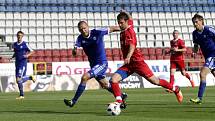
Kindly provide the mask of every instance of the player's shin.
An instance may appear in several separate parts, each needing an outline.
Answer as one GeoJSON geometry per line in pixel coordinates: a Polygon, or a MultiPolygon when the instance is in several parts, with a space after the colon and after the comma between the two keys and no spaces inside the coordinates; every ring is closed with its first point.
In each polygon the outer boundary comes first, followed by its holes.
{"type": "Polygon", "coordinates": [[[26,76],[22,77],[22,83],[24,83],[29,80],[30,80],[30,77],[29,76],[26,76]]]}
{"type": "Polygon", "coordinates": [[[16,83],[18,83],[18,87],[20,92],[20,96],[24,96],[23,86],[22,81],[23,80],[20,80],[16,83]]]}
{"type": "Polygon", "coordinates": [[[200,84],[198,93],[198,97],[201,101],[206,87],[206,81],[201,81],[200,84]]]}
{"type": "Polygon", "coordinates": [[[165,80],[163,79],[159,79],[159,85],[167,89],[173,90],[171,89],[173,89],[173,85],[172,85],[165,80]]]}
{"type": "Polygon", "coordinates": [[[80,83],[75,94],[75,95],[72,100],[74,104],[75,103],[77,102],[77,101],[84,91],[86,87],[86,83],[80,83]]]}
{"type": "Polygon", "coordinates": [[[170,84],[173,85],[174,85],[174,75],[170,74],[170,84]]]}
{"type": "Polygon", "coordinates": [[[112,82],[111,85],[113,92],[113,93],[115,97],[117,102],[122,103],[121,92],[119,85],[119,83],[117,82],[112,82]]]}

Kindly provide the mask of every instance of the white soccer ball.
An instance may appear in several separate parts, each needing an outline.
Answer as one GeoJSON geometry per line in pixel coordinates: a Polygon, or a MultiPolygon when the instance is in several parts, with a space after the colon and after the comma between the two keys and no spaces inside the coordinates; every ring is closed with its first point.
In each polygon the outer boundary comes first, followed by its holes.
{"type": "Polygon", "coordinates": [[[107,109],[107,114],[112,116],[116,116],[120,114],[121,113],[120,104],[116,102],[112,102],[114,103],[109,103],[107,109]]]}

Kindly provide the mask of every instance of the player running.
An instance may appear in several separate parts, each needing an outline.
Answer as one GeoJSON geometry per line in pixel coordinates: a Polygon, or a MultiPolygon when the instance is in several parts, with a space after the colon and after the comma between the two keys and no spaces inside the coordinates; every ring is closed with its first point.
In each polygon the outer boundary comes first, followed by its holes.
{"type": "Polygon", "coordinates": [[[15,98],[18,99],[24,99],[23,83],[24,83],[29,80],[32,80],[34,82],[36,81],[34,77],[34,76],[30,75],[32,76],[26,76],[27,66],[27,58],[33,54],[33,50],[27,45],[25,41],[22,40],[22,39],[24,35],[25,34],[21,31],[18,31],[17,34],[17,42],[14,43],[12,47],[13,47],[14,51],[14,53],[11,59],[14,58],[15,58],[15,66],[16,70],[15,68],[16,82],[17,82],[20,93],[19,97],[15,98]]]}
{"type": "MultiPolygon", "coordinates": [[[[80,96],[81,96],[85,89],[87,81],[88,81],[92,78],[94,78],[98,81],[101,86],[101,87],[106,89],[110,92],[112,93],[112,88],[109,86],[107,81],[105,77],[105,73],[108,67],[108,63],[106,57],[105,49],[103,40],[104,36],[105,35],[109,34],[111,32],[120,30],[119,27],[115,26],[110,27],[105,29],[97,29],[89,30],[89,27],[86,21],[80,21],[78,24],[78,28],[80,33],[81,33],[78,37],[76,41],[75,46],[73,50],[73,55],[76,55],[77,47],[82,47],[88,58],[90,64],[91,70],[90,70],[86,73],[84,73],[81,79],[81,81],[76,92],[74,96],[71,100],[65,99],[64,100],[65,105],[71,107],[73,107],[77,102],[80,96]]],[[[124,93],[122,94],[120,94],[123,100],[124,98],[124,101],[127,97],[128,96],[124,93]]]]}
{"type": "MultiPolygon", "coordinates": [[[[178,30],[174,30],[173,33],[173,40],[170,41],[170,43],[171,47],[169,52],[166,52],[166,54],[171,54],[170,59],[170,84],[173,85],[174,85],[174,75],[176,71],[176,68],[178,68],[183,76],[184,76],[189,79],[190,82],[192,87],[196,86],[194,85],[194,81],[192,80],[191,79],[189,74],[187,73],[186,73],[185,69],[185,65],[183,52],[187,51],[186,50],[185,44],[183,40],[179,38],[179,32],[178,30]]],[[[170,92],[172,91],[170,90],[166,90],[170,92]]]]}
{"type": "Polygon", "coordinates": [[[119,15],[117,17],[118,24],[121,30],[120,37],[121,48],[123,55],[124,61],[124,65],[117,70],[112,77],[111,80],[110,79],[112,89],[116,98],[116,102],[117,102],[121,105],[122,102],[123,104],[123,101],[121,97],[121,91],[119,85],[119,81],[124,79],[135,72],[136,73],[143,77],[153,84],[161,86],[167,89],[173,90],[176,96],[179,103],[182,103],[183,97],[179,87],[170,85],[167,81],[162,79],[158,79],[152,72],[148,66],[145,62],[141,52],[136,49],[137,42],[136,38],[136,34],[133,28],[133,21],[130,15],[127,13],[123,11],[121,11],[119,15]]]}
{"type": "Polygon", "coordinates": [[[190,99],[191,102],[197,104],[201,104],[202,102],[203,95],[206,87],[206,77],[208,73],[212,72],[213,75],[215,75],[215,29],[209,26],[205,26],[204,23],[204,19],[201,15],[197,14],[195,14],[192,19],[193,24],[195,28],[195,29],[192,34],[193,34],[193,38],[194,48],[193,50],[196,54],[200,45],[201,50],[205,59],[205,63],[201,69],[200,72],[200,84],[198,92],[198,97],[195,99],[190,99]]]}

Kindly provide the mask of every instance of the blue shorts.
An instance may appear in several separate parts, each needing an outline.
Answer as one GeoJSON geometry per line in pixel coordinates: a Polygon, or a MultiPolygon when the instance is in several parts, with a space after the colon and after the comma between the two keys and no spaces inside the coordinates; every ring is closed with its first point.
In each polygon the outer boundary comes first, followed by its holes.
{"type": "Polygon", "coordinates": [[[16,64],[16,71],[15,69],[16,73],[16,78],[19,77],[17,78],[21,78],[25,76],[26,76],[27,64],[27,63],[22,64],[24,63],[20,64],[16,64]]]}
{"type": "Polygon", "coordinates": [[[90,78],[94,78],[98,81],[105,78],[105,73],[108,67],[108,63],[104,63],[102,64],[98,64],[92,67],[91,70],[88,71],[89,75],[90,73],[90,78]]]}
{"type": "Polygon", "coordinates": [[[215,69],[215,57],[209,57],[205,59],[205,62],[204,67],[207,67],[212,70],[215,69]]]}

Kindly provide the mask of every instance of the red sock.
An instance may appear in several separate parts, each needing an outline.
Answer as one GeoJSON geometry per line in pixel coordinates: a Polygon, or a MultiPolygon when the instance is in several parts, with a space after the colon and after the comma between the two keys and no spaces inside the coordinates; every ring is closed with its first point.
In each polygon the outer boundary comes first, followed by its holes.
{"type": "Polygon", "coordinates": [[[113,93],[117,101],[117,102],[121,103],[122,102],[121,95],[121,91],[118,83],[111,83],[111,88],[112,86],[113,93]]]}
{"type": "Polygon", "coordinates": [[[173,85],[174,83],[174,75],[170,75],[170,84],[173,85]]]}
{"type": "Polygon", "coordinates": [[[159,79],[159,85],[167,89],[168,89],[172,90],[173,86],[174,85],[172,85],[165,80],[163,79],[159,79]]]}
{"type": "Polygon", "coordinates": [[[188,78],[190,81],[190,75],[187,73],[185,74],[186,78],[188,78]]]}

